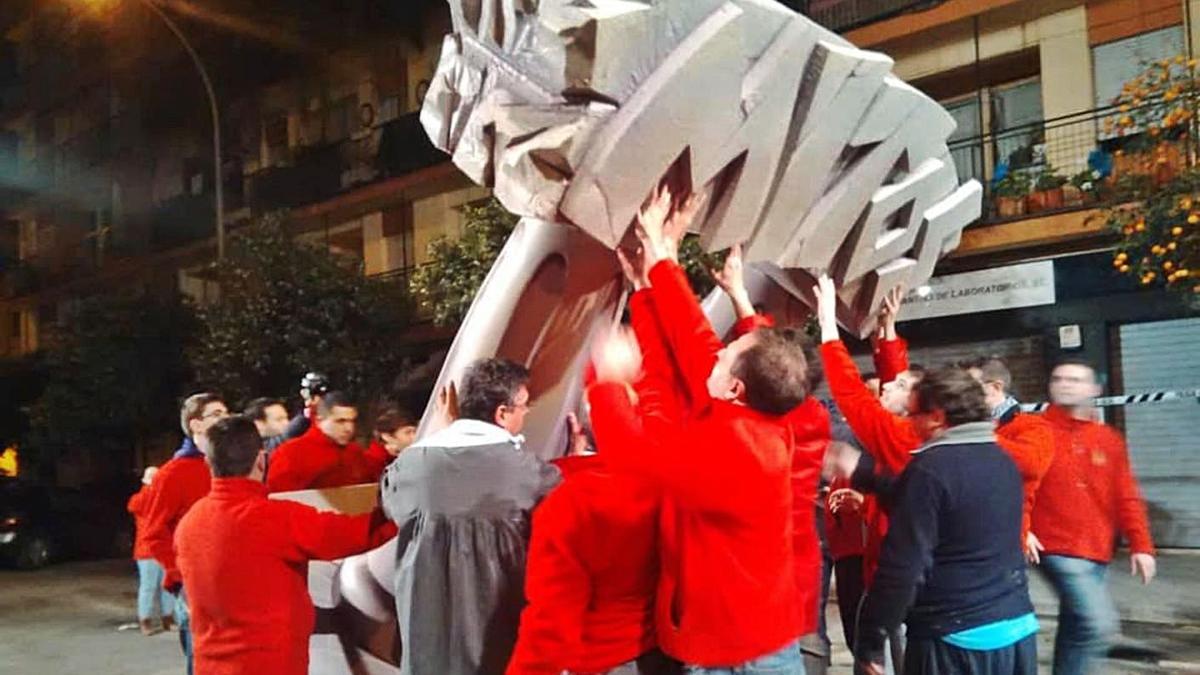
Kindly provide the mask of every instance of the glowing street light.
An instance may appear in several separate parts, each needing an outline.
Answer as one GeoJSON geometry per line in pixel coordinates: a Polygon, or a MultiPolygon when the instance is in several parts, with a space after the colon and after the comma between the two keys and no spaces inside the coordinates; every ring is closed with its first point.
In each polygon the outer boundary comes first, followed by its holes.
{"type": "MultiPolygon", "coordinates": [[[[211,115],[213,132],[215,223],[218,260],[224,259],[225,239],[222,160],[219,110],[215,92],[210,77],[201,59],[177,24],[165,13],[155,0],[136,0],[159,17],[171,32],[176,36],[191,59],[197,70],[207,95],[211,115]]],[[[120,0],[76,0],[96,10],[107,9],[120,0]]]]}

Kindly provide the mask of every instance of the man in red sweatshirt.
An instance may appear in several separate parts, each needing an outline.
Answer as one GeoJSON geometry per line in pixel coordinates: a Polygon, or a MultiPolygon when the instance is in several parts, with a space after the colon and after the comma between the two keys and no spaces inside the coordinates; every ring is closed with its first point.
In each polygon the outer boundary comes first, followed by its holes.
{"type": "Polygon", "coordinates": [[[337,559],[357,554],[384,543],[397,532],[381,511],[354,516],[319,512],[310,506],[283,500],[269,500],[263,478],[266,464],[265,447],[252,418],[237,416],[222,420],[210,430],[209,462],[213,478],[211,492],[195,504],[181,521],[175,535],[179,566],[189,595],[197,670],[205,675],[305,675],[308,671],[308,644],[316,616],[307,587],[308,561],[337,559]]]}
{"type": "Polygon", "coordinates": [[[758,330],[723,347],[707,320],[675,259],[679,236],[704,202],[694,198],[673,214],[670,195],[662,191],[639,216],[639,233],[652,296],[674,365],[678,370],[691,411],[680,422],[637,405],[630,396],[640,368],[632,338],[616,333],[599,347],[594,362],[598,382],[588,390],[597,445],[609,451],[614,468],[635,472],[654,482],[664,490],[661,576],[656,599],[656,627],[661,647],[696,673],[803,673],[792,538],[791,464],[794,435],[784,416],[807,398],[808,373],[801,345],[773,330],[758,330]]]}
{"type": "Polygon", "coordinates": [[[377,481],[392,457],[380,446],[367,453],[354,440],[358,410],[344,393],[335,391],[326,394],[318,401],[316,422],[304,434],[281,445],[272,453],[267,475],[267,483],[270,493],[310,489],[331,488],[377,481]]]}
{"type": "Polygon", "coordinates": [[[174,535],[177,525],[193,504],[206,495],[210,487],[210,472],[201,448],[207,445],[207,432],[212,425],[229,414],[220,396],[210,393],[199,393],[186,398],[181,410],[181,423],[185,436],[183,443],[172,459],[162,466],[155,478],[155,485],[145,515],[145,541],[152,555],[164,569],[164,588],[178,594],[174,606],[180,637],[189,675],[192,671],[192,647],[189,627],[187,597],[176,562],[174,535]]]}
{"type": "Polygon", "coordinates": [[[1130,466],[1129,454],[1119,432],[1093,419],[1093,399],[1101,393],[1094,369],[1084,362],[1063,362],[1052,371],[1049,390],[1052,405],[1044,416],[1053,429],[1055,456],[1040,486],[1033,510],[1032,529],[1044,549],[1041,568],[1060,597],[1059,625],[1055,642],[1054,675],[1082,675],[1095,669],[1095,660],[1104,653],[1109,639],[1119,631],[1119,619],[1105,585],[1105,575],[1114,550],[1117,530],[1125,536],[1131,549],[1131,571],[1148,583],[1155,577],[1156,565],[1145,505],[1130,466]]]}
{"type": "Polygon", "coordinates": [[[143,635],[150,636],[164,630],[170,630],[173,626],[173,598],[163,587],[164,570],[155,559],[146,541],[145,518],[153,487],[153,480],[159,468],[151,465],[145,469],[142,479],[142,488],[127,501],[127,511],[133,516],[135,523],[135,534],[133,554],[139,572],[138,606],[139,625],[143,635]]]}
{"type": "MultiPolygon", "coordinates": [[[[787,415],[793,431],[795,447],[792,460],[793,528],[797,597],[800,614],[801,646],[808,675],[816,675],[828,668],[830,645],[824,623],[824,608],[828,587],[823,588],[822,553],[814,517],[823,518],[825,509],[816,507],[822,466],[831,437],[830,417],[826,408],[814,397],[809,397],[787,415]]],[[[760,313],[755,309],[746,286],[741,246],[736,244],[730,251],[720,272],[714,272],[714,279],[730,299],[738,320],[733,329],[733,338],[739,338],[759,328],[769,328],[776,325],[771,317],[760,313]]],[[[803,341],[809,374],[808,391],[815,391],[820,385],[823,374],[806,336],[796,336],[803,341]]]]}

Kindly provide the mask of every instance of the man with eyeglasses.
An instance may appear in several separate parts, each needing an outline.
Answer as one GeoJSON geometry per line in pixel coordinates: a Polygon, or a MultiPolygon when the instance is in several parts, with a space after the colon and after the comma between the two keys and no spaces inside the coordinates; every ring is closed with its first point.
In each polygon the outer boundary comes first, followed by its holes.
{"type": "Polygon", "coordinates": [[[1022,477],[1024,500],[1022,515],[1022,539],[1027,559],[1034,564],[1040,562],[1041,543],[1031,532],[1031,518],[1038,489],[1054,457],[1054,441],[1051,427],[1042,416],[1021,413],[1019,401],[1011,394],[1012,376],[1004,361],[997,356],[976,359],[963,364],[964,369],[983,386],[986,403],[991,410],[998,440],[1016,463],[1022,477]]]}
{"type": "Polygon", "coordinates": [[[156,487],[146,508],[145,525],[145,541],[153,556],[165,571],[164,588],[178,596],[175,606],[176,620],[180,633],[180,641],[187,663],[187,673],[192,673],[192,648],[187,604],[182,585],[182,578],[176,564],[174,535],[177,525],[193,504],[208,494],[210,487],[210,472],[205,456],[208,445],[207,432],[215,423],[229,414],[226,405],[217,394],[204,392],[192,395],[185,400],[181,409],[181,426],[184,433],[183,443],[171,459],[161,467],[155,478],[156,487]]]}
{"type": "Polygon", "coordinates": [[[500,675],[505,669],[517,637],[517,627],[524,602],[523,593],[531,510],[560,481],[560,471],[524,449],[522,430],[530,408],[529,373],[523,366],[501,359],[475,361],[463,377],[458,398],[458,418],[446,428],[414,443],[396,458],[384,474],[381,497],[385,512],[399,527],[394,591],[402,650],[400,672],[404,675],[500,675]]]}

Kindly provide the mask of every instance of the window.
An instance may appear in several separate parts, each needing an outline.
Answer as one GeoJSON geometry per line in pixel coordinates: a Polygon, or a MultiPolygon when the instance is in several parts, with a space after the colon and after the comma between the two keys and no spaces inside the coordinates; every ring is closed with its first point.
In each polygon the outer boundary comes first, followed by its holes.
{"type": "Polygon", "coordinates": [[[1044,161],[1043,114],[1040,77],[1032,78],[992,86],[966,96],[942,101],[943,105],[956,122],[957,127],[949,139],[949,145],[961,181],[974,178],[984,181],[990,177],[992,169],[1003,160],[1015,169],[1040,164],[1044,161]]]}
{"type": "Polygon", "coordinates": [[[1149,63],[1186,53],[1184,33],[1182,26],[1173,26],[1093,47],[1093,63],[1096,104],[1098,108],[1108,107],[1120,93],[1124,84],[1141,73],[1149,63]]]}
{"type": "Polygon", "coordinates": [[[269,148],[286,148],[288,144],[288,119],[286,113],[276,113],[267,116],[264,120],[264,137],[266,144],[269,148]]]}

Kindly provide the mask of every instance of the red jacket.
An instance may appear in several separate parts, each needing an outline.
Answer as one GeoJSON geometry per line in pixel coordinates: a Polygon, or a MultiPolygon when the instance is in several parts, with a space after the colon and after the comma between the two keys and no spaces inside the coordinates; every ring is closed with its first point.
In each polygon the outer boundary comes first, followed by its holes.
{"type": "Polygon", "coordinates": [[[1045,553],[1078,557],[1100,562],[1110,562],[1115,545],[1115,534],[1118,530],[1126,537],[1133,553],[1154,554],[1145,504],[1131,469],[1128,452],[1121,436],[1117,431],[1102,423],[1075,419],[1068,411],[1052,405],[1043,416],[1053,430],[1055,452],[1053,460],[1041,484],[1033,510],[1032,529],[1045,548],[1045,553]]]}
{"type": "Polygon", "coordinates": [[[368,454],[358,445],[352,442],[345,446],[339,446],[323,432],[317,424],[313,424],[303,435],[282,444],[272,454],[267,474],[267,484],[270,492],[282,492],[309,489],[330,488],[372,482],[378,480],[389,458],[384,450],[382,458],[376,452],[368,454]]]}
{"type": "MultiPolygon", "coordinates": [[[[793,533],[797,598],[800,614],[800,636],[818,631],[820,607],[822,561],[819,537],[816,528],[816,503],[823,460],[831,438],[830,412],[815,398],[811,396],[785,417],[793,431],[794,449],[791,472],[793,533]]],[[[741,319],[735,324],[734,334],[739,337],[760,327],[771,327],[775,323],[769,316],[757,315],[741,319]]],[[[809,364],[809,368],[816,368],[819,364],[809,364]]]]}
{"type": "Polygon", "coordinates": [[[165,570],[164,588],[174,590],[181,582],[174,547],[174,533],[179,522],[192,506],[209,492],[211,476],[207,461],[201,456],[173,457],[161,467],[155,477],[145,515],[143,540],[152,555],[165,570]]]}
{"type": "Polygon", "coordinates": [[[646,481],[607,469],[602,455],[566,458],[555,462],[563,472],[564,480],[534,511],[525,585],[527,605],[522,614],[518,640],[506,673],[510,675],[558,675],[565,670],[581,673],[607,672],[655,647],[653,607],[658,574],[659,493],[646,481]]]}
{"type": "Polygon", "coordinates": [[[145,523],[147,510],[149,503],[152,484],[143,486],[127,501],[127,511],[133,516],[135,525],[135,534],[133,550],[133,560],[153,559],[154,555],[147,542],[145,536],[146,527],[145,523]]]}
{"type": "MultiPolygon", "coordinates": [[[[601,382],[589,390],[594,433],[614,469],[635,471],[663,487],[661,572],[656,601],[656,626],[659,643],[666,652],[689,664],[716,666],[738,664],[776,651],[800,636],[795,584],[790,481],[793,433],[785,419],[768,416],[739,405],[709,399],[705,383],[722,346],[699,307],[678,265],[661,262],[650,271],[653,301],[670,354],[686,387],[692,411],[682,422],[648,408],[644,395],[636,408],[625,385],[601,382]]],[[[659,370],[647,363],[646,371],[659,370]]]]}
{"type": "Polygon", "coordinates": [[[396,534],[396,527],[382,517],[382,512],[352,516],[318,511],[306,505],[283,500],[269,500],[263,483],[242,478],[214,479],[211,493],[192,508],[180,523],[176,536],[179,564],[187,591],[195,656],[195,671],[207,675],[305,675],[308,671],[309,640],[316,614],[307,587],[308,561],[344,558],[380,545],[396,534]]]}
{"type": "Polygon", "coordinates": [[[998,424],[996,432],[998,445],[1007,452],[1014,461],[1022,478],[1024,499],[1022,515],[1021,539],[1023,543],[1031,527],[1031,520],[1037,494],[1042,481],[1048,470],[1054,457],[1054,439],[1051,427],[1042,416],[1018,413],[1009,420],[998,424]]]}
{"type": "MultiPolygon", "coordinates": [[[[871,495],[864,495],[864,503],[860,509],[854,511],[844,510],[836,514],[832,513],[828,507],[824,511],[827,541],[831,555],[835,561],[854,556],[863,556],[866,549],[866,515],[869,508],[867,501],[874,501],[871,495]]],[[[830,484],[830,494],[844,488],[850,488],[850,481],[843,477],[838,477],[830,484]]]]}

